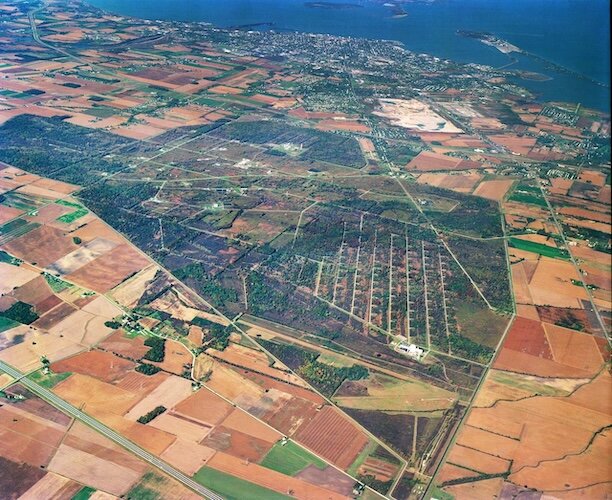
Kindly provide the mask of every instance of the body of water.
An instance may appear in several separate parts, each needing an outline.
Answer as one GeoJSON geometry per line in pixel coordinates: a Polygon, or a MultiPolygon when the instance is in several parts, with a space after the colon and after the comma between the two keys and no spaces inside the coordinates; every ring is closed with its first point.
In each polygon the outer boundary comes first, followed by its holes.
{"type": "Polygon", "coordinates": [[[519,61],[507,67],[538,72],[552,78],[547,81],[517,81],[545,100],[574,102],[606,111],[610,109],[610,0],[437,0],[431,3],[415,2],[402,4],[407,16],[393,17],[391,8],[373,0],[329,0],[322,2],[327,8],[309,6],[309,2],[302,0],[87,0],[93,5],[119,14],[148,19],[209,22],[220,27],[231,27],[261,23],[272,23],[272,29],[298,31],[401,41],[409,50],[459,61],[502,67],[512,62],[511,56],[519,61]],[[506,55],[473,39],[457,36],[457,30],[490,32],[516,45],[524,50],[576,73],[559,72],[542,62],[523,55],[506,55]],[[344,8],[328,8],[331,3],[344,4],[344,8]]]}

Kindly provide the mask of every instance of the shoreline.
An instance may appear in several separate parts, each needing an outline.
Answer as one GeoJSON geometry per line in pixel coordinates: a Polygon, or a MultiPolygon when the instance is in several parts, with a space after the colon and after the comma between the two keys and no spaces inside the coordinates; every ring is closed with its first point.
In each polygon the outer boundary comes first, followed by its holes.
{"type": "MultiPolygon", "coordinates": [[[[341,40],[348,40],[352,39],[388,42],[396,44],[409,53],[424,55],[464,66],[475,65],[491,68],[492,72],[501,70],[493,64],[483,63],[474,60],[462,61],[456,59],[437,56],[429,52],[416,51],[410,48],[401,40],[359,36],[343,35],[321,32],[304,31],[278,26],[274,21],[264,21],[227,26],[219,25],[209,21],[182,21],[156,18],[152,19],[142,16],[126,15],[94,5],[90,0],[78,0],[85,4],[106,14],[119,16],[130,19],[163,23],[178,23],[188,25],[204,24],[214,29],[229,31],[248,31],[285,33],[300,33],[317,36],[323,36],[341,40]],[[267,25],[269,29],[256,29],[267,25]]],[[[508,79],[517,78],[526,83],[521,85],[538,103],[559,102],[565,102],[569,104],[577,104],[576,99],[570,99],[559,95],[545,97],[546,91],[538,87],[530,87],[529,82],[540,83],[554,80],[554,78],[536,71],[525,69],[517,69],[506,71],[508,79]],[[534,79],[520,77],[520,72],[542,74],[542,78],[534,79]]],[[[546,69],[545,65],[549,65],[553,70],[561,74],[574,74],[579,78],[601,88],[610,88],[610,84],[606,84],[581,74],[526,51],[520,50],[519,53],[538,61],[546,69]]],[[[580,101],[581,105],[600,112],[610,113],[610,101],[605,102],[600,99],[598,103],[585,104],[580,101]]],[[[401,19],[410,16],[406,15],[397,19],[401,19]]],[[[309,3],[326,3],[324,2],[305,2],[309,3]]],[[[394,19],[394,15],[386,19],[394,19]]],[[[395,3],[391,0],[387,4],[395,3]]],[[[382,3],[373,2],[383,6],[382,3]]],[[[319,10],[317,7],[312,10],[319,10]]]]}

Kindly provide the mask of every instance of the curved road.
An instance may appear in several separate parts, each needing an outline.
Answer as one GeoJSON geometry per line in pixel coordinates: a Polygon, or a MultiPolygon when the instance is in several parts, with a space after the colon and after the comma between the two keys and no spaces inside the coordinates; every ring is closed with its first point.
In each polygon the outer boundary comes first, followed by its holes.
{"type": "Polygon", "coordinates": [[[25,377],[24,374],[0,360],[0,369],[15,379],[22,385],[35,394],[70,416],[79,420],[137,456],[152,465],[164,472],[190,489],[210,500],[224,500],[221,496],[206,488],[189,477],[132,442],[120,434],[58,397],[54,393],[25,377]]]}

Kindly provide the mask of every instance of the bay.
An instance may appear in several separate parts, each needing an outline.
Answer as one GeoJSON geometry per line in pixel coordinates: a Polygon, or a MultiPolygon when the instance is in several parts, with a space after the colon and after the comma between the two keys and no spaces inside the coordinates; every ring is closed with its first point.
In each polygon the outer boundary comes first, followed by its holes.
{"type": "Polygon", "coordinates": [[[609,0],[442,0],[404,3],[401,8],[408,14],[403,17],[393,17],[394,11],[379,0],[328,0],[317,7],[304,0],[88,0],[92,5],[118,14],[147,19],[206,22],[225,28],[264,24],[270,29],[318,33],[357,37],[399,40],[409,50],[454,60],[537,72],[550,77],[547,81],[515,80],[543,100],[578,103],[608,112],[610,108],[610,49],[609,0]],[[475,40],[457,35],[457,30],[489,32],[540,58],[570,70],[560,71],[539,59],[517,54],[506,55],[475,40]]]}

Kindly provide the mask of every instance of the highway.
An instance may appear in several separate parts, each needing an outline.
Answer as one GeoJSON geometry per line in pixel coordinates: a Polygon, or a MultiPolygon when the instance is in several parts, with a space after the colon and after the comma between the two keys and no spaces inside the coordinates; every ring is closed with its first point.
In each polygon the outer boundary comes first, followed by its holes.
{"type": "Polygon", "coordinates": [[[70,416],[82,422],[140,458],[162,471],[195,492],[211,500],[224,500],[221,496],[206,488],[189,477],[132,442],[110,428],[58,397],[54,393],[25,377],[24,374],[0,360],[0,369],[15,379],[22,379],[18,382],[35,394],[70,416]]]}

